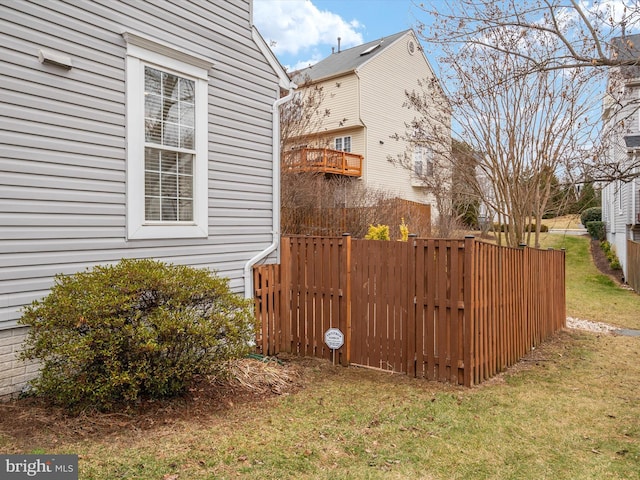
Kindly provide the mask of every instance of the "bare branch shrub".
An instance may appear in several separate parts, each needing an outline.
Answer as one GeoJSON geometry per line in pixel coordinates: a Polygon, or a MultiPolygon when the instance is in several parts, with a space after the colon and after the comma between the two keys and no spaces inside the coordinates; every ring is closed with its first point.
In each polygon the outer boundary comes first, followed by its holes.
{"type": "Polygon", "coordinates": [[[430,236],[430,210],[429,206],[392,198],[385,191],[367,187],[358,179],[337,176],[328,178],[324,174],[283,172],[282,181],[282,233],[286,235],[326,235],[333,236],[349,233],[356,238],[364,238],[370,226],[380,224],[389,225],[392,239],[399,239],[401,235],[399,226],[404,218],[412,233],[422,236],[430,236]]]}

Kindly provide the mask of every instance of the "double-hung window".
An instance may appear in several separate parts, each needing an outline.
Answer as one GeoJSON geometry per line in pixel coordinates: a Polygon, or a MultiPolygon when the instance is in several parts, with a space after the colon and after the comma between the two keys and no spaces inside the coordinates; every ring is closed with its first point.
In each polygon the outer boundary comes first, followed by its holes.
{"type": "Polygon", "coordinates": [[[206,237],[208,233],[207,157],[208,143],[207,137],[208,71],[213,62],[207,59],[138,34],[128,32],[123,35],[127,41],[126,84],[127,118],[127,234],[129,239],[206,237]]]}
{"type": "Polygon", "coordinates": [[[414,166],[413,173],[419,178],[433,176],[433,150],[425,146],[415,145],[413,152],[413,162],[414,166]]]}
{"type": "Polygon", "coordinates": [[[336,137],[335,140],[334,144],[335,146],[335,150],[347,152],[351,152],[351,136],[346,136],[344,137],[336,137]]]}

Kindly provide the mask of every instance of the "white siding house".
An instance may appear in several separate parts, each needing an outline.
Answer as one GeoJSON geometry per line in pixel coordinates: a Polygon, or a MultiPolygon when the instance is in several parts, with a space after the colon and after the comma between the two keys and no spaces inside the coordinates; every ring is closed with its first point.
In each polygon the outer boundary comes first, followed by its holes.
{"type": "Polygon", "coordinates": [[[69,274],[125,258],[152,258],[168,262],[210,268],[227,278],[235,292],[251,291],[246,273],[253,262],[275,260],[278,242],[278,137],[276,112],[281,88],[291,88],[287,77],[252,25],[252,0],[161,1],[113,0],[23,0],[0,3],[1,42],[0,99],[0,396],[14,392],[34,373],[35,367],[22,365],[14,358],[26,331],[16,326],[23,306],[46,295],[56,273],[69,274]]]}
{"type": "MultiPolygon", "coordinates": [[[[640,165],[640,70],[636,67],[623,67],[610,70],[610,84],[608,90],[613,93],[605,99],[603,118],[606,132],[609,132],[606,163],[617,166],[621,178],[605,184],[602,190],[602,214],[605,224],[607,240],[614,246],[623,269],[623,274],[626,279],[628,270],[627,259],[627,240],[640,241],[640,181],[636,176],[640,173],[635,165],[640,165]]],[[[632,35],[613,43],[618,47],[620,55],[640,55],[640,35],[632,35]]]]}

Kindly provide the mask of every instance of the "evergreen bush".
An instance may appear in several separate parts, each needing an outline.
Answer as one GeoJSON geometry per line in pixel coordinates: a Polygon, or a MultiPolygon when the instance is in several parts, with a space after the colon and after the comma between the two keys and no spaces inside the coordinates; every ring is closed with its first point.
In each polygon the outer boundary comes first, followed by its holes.
{"type": "Polygon", "coordinates": [[[602,211],[601,207],[593,207],[585,209],[581,214],[580,217],[581,224],[587,227],[587,222],[598,222],[602,221],[602,211]]]}
{"type": "Polygon", "coordinates": [[[108,411],[120,405],[130,405],[142,398],[157,398],[178,395],[184,392],[197,376],[223,373],[228,359],[245,355],[255,334],[255,320],[250,302],[232,292],[227,281],[206,270],[168,264],[152,260],[123,260],[114,265],[100,266],[68,276],[58,275],[49,295],[25,308],[20,323],[30,327],[22,355],[22,359],[39,359],[42,365],[41,375],[32,381],[34,392],[70,409],[90,407],[108,411]]]}
{"type": "Polygon", "coordinates": [[[587,231],[592,239],[603,241],[606,237],[605,223],[601,221],[590,221],[585,224],[587,231]]]}

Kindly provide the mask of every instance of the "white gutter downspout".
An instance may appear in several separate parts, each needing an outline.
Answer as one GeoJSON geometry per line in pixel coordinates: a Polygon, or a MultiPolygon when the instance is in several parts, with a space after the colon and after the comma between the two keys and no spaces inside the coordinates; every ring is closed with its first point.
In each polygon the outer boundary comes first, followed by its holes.
{"type": "Polygon", "coordinates": [[[274,251],[278,250],[278,256],[277,263],[280,261],[278,248],[280,241],[280,172],[281,168],[280,149],[280,120],[279,107],[293,98],[295,85],[290,83],[288,87],[290,92],[285,96],[274,101],[272,109],[273,123],[273,164],[272,175],[273,195],[272,218],[272,242],[267,248],[250,259],[245,265],[244,269],[245,299],[253,298],[254,294],[253,289],[253,267],[256,263],[264,258],[274,251]]]}

